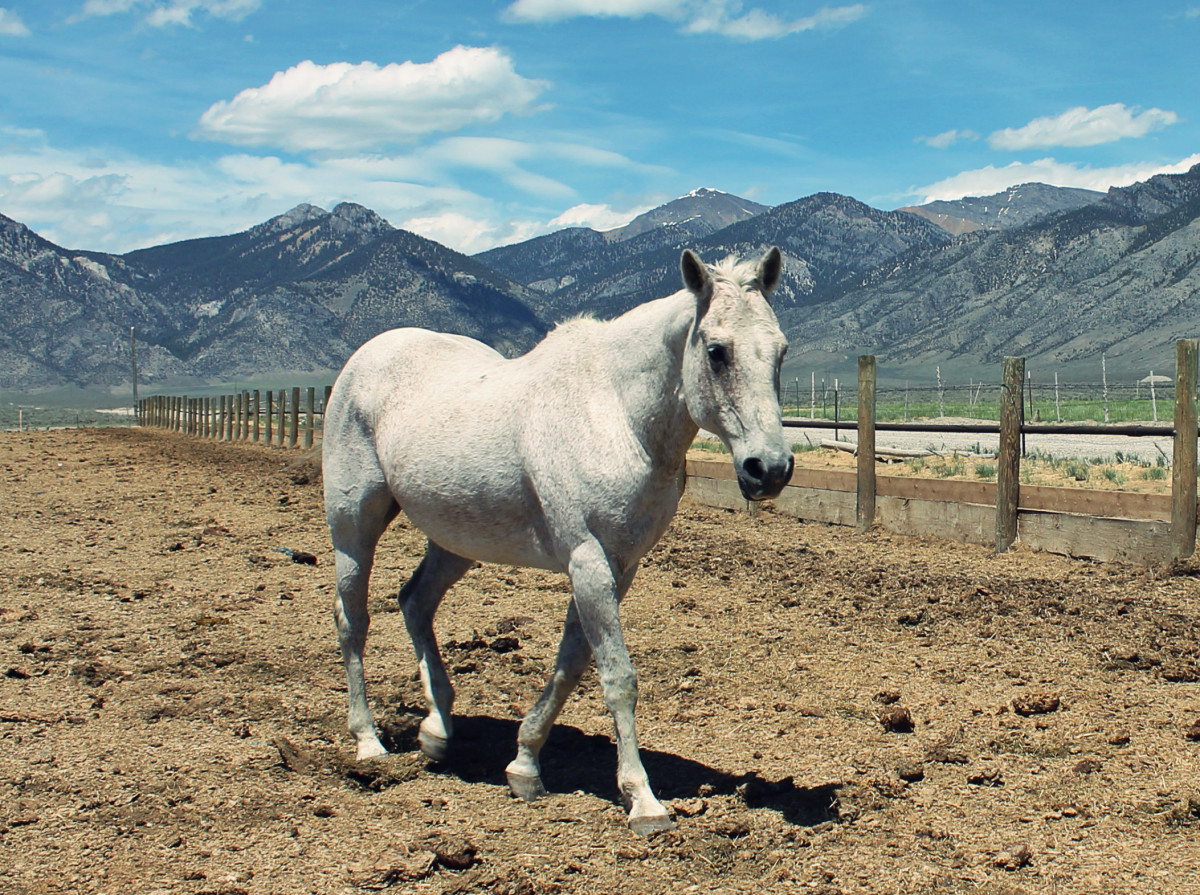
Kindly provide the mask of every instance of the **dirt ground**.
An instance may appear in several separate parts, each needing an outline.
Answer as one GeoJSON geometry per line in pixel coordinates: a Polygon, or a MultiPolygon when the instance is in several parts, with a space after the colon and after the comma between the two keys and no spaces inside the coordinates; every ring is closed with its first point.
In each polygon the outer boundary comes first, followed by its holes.
{"type": "Polygon", "coordinates": [[[532,806],[511,799],[503,782],[519,719],[550,670],[569,593],[560,576],[496,566],[477,567],[449,595],[438,628],[458,688],[456,752],[439,766],[413,751],[422,698],[394,592],[422,555],[422,538],[399,519],[381,546],[372,595],[373,627],[366,663],[371,698],[395,754],[386,760],[356,764],[345,724],[345,684],[331,619],[332,565],[316,476],[279,449],[205,443],[166,433],[111,429],[0,435],[0,504],[4,509],[0,610],[0,892],[207,893],[544,893],[807,892],[1200,893],[1200,563],[1150,570],[1092,563],[1018,549],[1001,557],[976,547],[797,522],[768,510],[749,517],[684,504],[669,533],[646,559],[623,615],[640,682],[639,729],[651,782],[677,814],[678,830],[643,841],[629,832],[617,801],[611,728],[593,673],[571,699],[542,757],[550,797],[532,806]],[[310,552],[317,564],[298,563],[283,550],[310,552]]]}

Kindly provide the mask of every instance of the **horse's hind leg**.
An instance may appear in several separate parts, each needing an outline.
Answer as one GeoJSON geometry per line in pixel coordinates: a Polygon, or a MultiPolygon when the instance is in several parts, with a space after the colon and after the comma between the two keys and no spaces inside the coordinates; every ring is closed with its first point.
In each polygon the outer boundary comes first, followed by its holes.
{"type": "Polygon", "coordinates": [[[449,552],[430,541],[427,552],[415,573],[400,591],[399,602],[415,652],[429,713],[421,723],[418,738],[422,751],[433,760],[443,760],[452,732],[452,712],[454,691],[440,654],[432,626],[435,613],[446,591],[470,569],[474,561],[449,552]]]}
{"type": "Polygon", "coordinates": [[[575,601],[569,605],[554,672],[538,700],[525,716],[519,729],[517,757],[505,768],[510,788],[514,795],[526,801],[532,801],[546,794],[540,775],[539,753],[568,696],[577,685],[591,658],[592,653],[580,623],[575,601]]]}
{"type": "Polygon", "coordinates": [[[366,699],[362,658],[370,622],[367,606],[368,585],[378,539],[400,510],[385,485],[359,488],[343,500],[331,502],[327,512],[335,554],[337,592],[334,613],[347,678],[349,707],[348,726],[357,743],[357,758],[361,760],[387,754],[377,735],[374,719],[366,699]]]}

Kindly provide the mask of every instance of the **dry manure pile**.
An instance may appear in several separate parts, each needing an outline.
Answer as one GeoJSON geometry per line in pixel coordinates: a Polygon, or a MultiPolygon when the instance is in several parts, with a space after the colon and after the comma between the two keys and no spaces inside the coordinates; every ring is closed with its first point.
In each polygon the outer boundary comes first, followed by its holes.
{"type": "Polygon", "coordinates": [[[422,699],[394,591],[422,556],[423,539],[400,519],[383,541],[374,579],[367,679],[393,757],[357,764],[345,723],[345,685],[331,617],[333,577],[317,471],[279,450],[199,442],[170,434],[114,428],[0,435],[0,503],[5,508],[0,607],[0,893],[275,893],[388,891],[429,893],[670,892],[1200,892],[1200,564],[1148,571],[1020,551],[998,557],[981,548],[801,523],[768,510],[751,518],[684,504],[666,538],[647,558],[623,612],[640,681],[639,728],[650,779],[677,816],[679,830],[644,840],[630,834],[617,799],[610,726],[594,675],[586,676],[542,754],[549,797],[531,807],[511,799],[503,782],[519,720],[550,672],[569,592],[561,576],[497,566],[478,566],[448,596],[437,625],[457,687],[458,745],[448,762],[432,765],[414,750],[422,699]]]}

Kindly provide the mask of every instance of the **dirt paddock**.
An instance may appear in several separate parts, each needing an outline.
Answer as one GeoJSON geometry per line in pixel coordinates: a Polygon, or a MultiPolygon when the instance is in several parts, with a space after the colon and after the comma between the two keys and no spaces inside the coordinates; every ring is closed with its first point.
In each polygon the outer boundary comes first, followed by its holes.
{"type": "Polygon", "coordinates": [[[367,656],[368,691],[395,755],[357,764],[345,726],[345,684],[331,620],[332,566],[317,477],[279,450],[205,443],[165,433],[112,429],[0,435],[0,583],[0,892],[233,894],[384,891],[424,893],[927,892],[1052,893],[1200,892],[1200,564],[1153,570],[1098,564],[1020,550],[998,557],[981,548],[801,523],[766,510],[751,518],[684,504],[664,541],[647,557],[622,615],[641,686],[639,729],[651,783],[677,814],[678,830],[645,841],[630,834],[617,801],[611,728],[593,673],[570,700],[543,756],[549,797],[531,807],[511,799],[503,782],[521,712],[534,701],[551,666],[569,593],[561,576],[494,566],[476,567],[448,596],[437,626],[458,690],[458,745],[447,762],[433,766],[413,750],[422,697],[394,592],[422,555],[423,539],[400,519],[381,544],[372,591],[373,626],[367,656]],[[286,550],[313,553],[316,565],[294,562],[286,550]]]}

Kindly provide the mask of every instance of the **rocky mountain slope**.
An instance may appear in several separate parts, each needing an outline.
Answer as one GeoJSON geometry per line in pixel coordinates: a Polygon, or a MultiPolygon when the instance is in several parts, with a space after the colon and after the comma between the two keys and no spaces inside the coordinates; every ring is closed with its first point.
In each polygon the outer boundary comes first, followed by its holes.
{"type": "Polygon", "coordinates": [[[966,234],[938,248],[905,255],[800,316],[786,315],[785,325],[800,354],[795,363],[849,362],[857,353],[873,353],[894,369],[941,364],[998,364],[1005,355],[1025,355],[1028,365],[1048,372],[1069,364],[1094,366],[1097,380],[1101,353],[1107,356],[1109,371],[1173,370],[1175,340],[1200,335],[1200,169],[1199,165],[1183,175],[1159,175],[1146,182],[1111,190],[1098,202],[1014,229],[966,234]]]}
{"type": "Polygon", "coordinates": [[[686,246],[713,262],[729,254],[752,258],[776,243],[785,251],[785,276],[774,302],[792,349],[786,375],[851,368],[858,353],[877,354],[882,376],[928,375],[934,365],[978,371],[1014,353],[1043,368],[1108,361],[1109,370],[1171,369],[1175,339],[1200,334],[1200,170],[1198,166],[1185,174],[1160,176],[1101,196],[1028,184],[984,200],[966,199],[951,210],[979,227],[956,237],[914,211],[881,211],[845,196],[824,192],[766,210],[718,191],[699,190],[615,232],[569,229],[470,258],[397,228],[364,207],[343,203],[330,212],[305,204],[242,233],[161,246],[119,256],[65,250],[0,215],[0,310],[8,325],[0,330],[0,389],[23,390],[69,385],[128,388],[128,329],[136,326],[143,383],[258,381],[299,373],[332,377],[355,347],[385,328],[413,325],[472,335],[512,355],[530,348],[554,322],[584,312],[607,318],[679,288],[678,257],[686,246]]]}
{"type": "Polygon", "coordinates": [[[120,256],[68,251],[41,239],[19,223],[0,218],[0,310],[15,324],[0,333],[0,388],[17,390],[68,385],[115,386],[129,383],[129,327],[136,327],[139,341],[139,376],[145,383],[183,377],[215,382],[286,372],[337,371],[355,347],[378,332],[400,325],[415,325],[472,335],[510,354],[527,350],[545,333],[545,326],[523,301],[530,292],[470,258],[395,227],[364,207],[345,203],[328,212],[306,204],[242,233],[152,248],[120,256]]]}
{"type": "MultiPolygon", "coordinates": [[[[878,210],[839,194],[824,193],[775,207],[699,238],[670,223],[614,244],[585,235],[591,231],[566,231],[506,248],[516,255],[524,254],[526,269],[507,264],[504,269],[539,292],[530,300],[543,319],[557,321],[584,312],[608,318],[645,301],[672,293],[680,288],[678,260],[683,247],[694,248],[710,263],[732,254],[748,258],[777,243],[784,251],[786,274],[775,299],[780,307],[795,307],[909,250],[945,245],[951,238],[943,229],[915,215],[878,210]]],[[[494,261],[496,253],[484,253],[479,260],[494,261]]]]}
{"type": "Polygon", "coordinates": [[[930,202],[920,206],[910,206],[898,209],[922,216],[954,235],[981,230],[1007,229],[1024,226],[1042,218],[1090,205],[1104,198],[1105,193],[1084,189],[1057,187],[1039,183],[1027,183],[1011,187],[999,193],[982,197],[965,197],[959,200],[930,202]]]}
{"type": "Polygon", "coordinates": [[[724,228],[767,211],[767,207],[719,190],[701,188],[637,217],[624,227],[601,232],[587,228],[569,228],[512,245],[498,247],[475,256],[481,262],[504,275],[541,293],[552,294],[573,284],[581,278],[592,279],[596,268],[617,266],[626,259],[658,248],[689,244],[724,228]]]}

